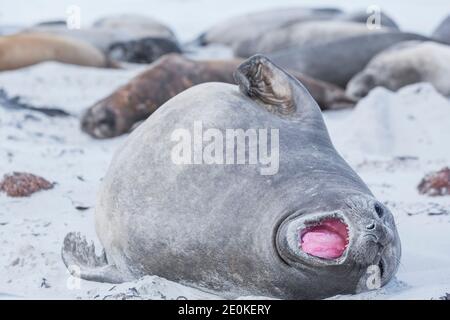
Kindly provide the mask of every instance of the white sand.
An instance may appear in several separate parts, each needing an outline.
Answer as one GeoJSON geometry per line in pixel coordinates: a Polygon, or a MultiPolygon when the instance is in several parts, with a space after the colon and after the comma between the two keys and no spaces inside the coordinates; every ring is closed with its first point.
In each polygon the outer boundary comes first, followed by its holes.
{"type": "MultiPolygon", "coordinates": [[[[134,67],[128,70],[106,70],[63,65],[56,63],[46,63],[25,69],[0,73],[0,86],[10,95],[20,95],[25,101],[38,106],[54,106],[63,108],[75,116],[68,118],[51,118],[35,112],[6,110],[0,105],[0,175],[14,171],[26,171],[42,176],[57,183],[53,190],[38,193],[28,198],[16,199],[0,195],[0,298],[54,298],[58,299],[134,297],[160,299],[217,297],[155,277],[147,277],[138,281],[117,286],[77,280],[69,276],[60,257],[62,240],[68,231],[80,231],[96,242],[93,219],[93,209],[96,192],[113,153],[126,137],[103,141],[94,140],[79,131],[79,116],[82,110],[137,74],[144,67],[134,67]],[[90,207],[85,211],[76,210],[77,206],[90,207]]],[[[377,88],[353,110],[326,113],[325,118],[333,140],[338,150],[363,178],[377,197],[391,208],[395,216],[402,242],[403,254],[397,279],[378,291],[358,295],[334,298],[376,299],[435,299],[450,291],[450,196],[433,198],[419,195],[415,187],[426,173],[450,165],[450,102],[428,85],[419,84],[405,88],[396,94],[377,88]]],[[[221,4],[215,11],[209,1],[188,1],[192,12],[203,6],[212,13],[203,17],[187,14],[172,23],[183,39],[188,39],[216,19],[237,12],[235,7],[221,4]]],[[[18,8],[9,1],[0,11],[0,18],[9,23],[29,23],[46,18],[57,18],[62,5],[50,6],[48,10],[35,10],[36,3],[27,3],[28,11],[14,12],[18,8]]],[[[410,29],[428,27],[424,32],[432,30],[429,21],[400,19],[402,12],[396,4],[389,10],[410,29]]],[[[117,4],[105,7],[95,6],[86,11],[86,20],[91,20],[102,14],[126,9],[117,4]]],[[[163,21],[171,22],[173,7],[188,8],[179,1],[170,1],[160,8],[163,21]]],[[[431,17],[441,17],[447,8],[444,1],[430,1],[424,9],[437,13],[431,17]]],[[[141,1],[133,1],[127,11],[142,5],[141,1]]],[[[156,6],[147,5],[145,13],[152,14],[156,6]]],[[[270,6],[270,1],[261,1],[260,8],[270,6]]],[[[241,7],[241,11],[247,11],[252,7],[247,3],[241,7]]],[[[412,16],[408,1],[406,15],[412,16]]],[[[413,5],[416,14],[422,9],[413,5]]],[[[89,6],[88,1],[79,1],[83,5],[89,6]]],[[[422,13],[419,17],[431,16],[422,13]]],[[[215,56],[221,53],[212,51],[215,56]]]]}

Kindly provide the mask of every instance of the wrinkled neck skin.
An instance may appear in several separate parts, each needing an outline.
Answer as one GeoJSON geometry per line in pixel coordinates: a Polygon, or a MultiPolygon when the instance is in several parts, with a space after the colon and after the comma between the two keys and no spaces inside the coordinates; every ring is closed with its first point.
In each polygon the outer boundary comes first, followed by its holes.
{"type": "MultiPolygon", "coordinates": [[[[280,215],[281,219],[275,222],[273,232],[274,250],[282,262],[289,268],[295,278],[296,272],[311,279],[311,287],[322,285],[330,285],[329,292],[353,293],[376,289],[385,284],[396,274],[401,254],[400,242],[392,214],[383,204],[376,200],[365,184],[340,156],[336,153],[328,135],[320,110],[305,88],[298,81],[276,66],[264,56],[256,55],[244,62],[235,73],[235,78],[242,93],[260,104],[269,111],[279,116],[293,121],[300,126],[302,132],[298,143],[315,143],[321,145],[321,152],[313,156],[303,155],[307,161],[314,161],[314,170],[292,170],[296,178],[285,182],[284,196],[288,199],[296,199],[299,193],[302,197],[298,204],[292,203],[290,209],[280,215]],[[305,181],[305,186],[299,185],[297,181],[305,181]]],[[[297,162],[292,166],[307,166],[311,163],[297,162]]],[[[312,151],[307,147],[305,152],[312,151]]]]}

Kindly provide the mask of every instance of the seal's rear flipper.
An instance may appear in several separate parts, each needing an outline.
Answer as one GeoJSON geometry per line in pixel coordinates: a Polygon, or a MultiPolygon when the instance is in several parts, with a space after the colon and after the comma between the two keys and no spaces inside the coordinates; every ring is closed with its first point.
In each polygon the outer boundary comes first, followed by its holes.
{"type": "Polygon", "coordinates": [[[297,110],[297,106],[296,96],[302,97],[306,95],[306,101],[314,101],[314,100],[304,86],[294,77],[275,65],[266,57],[260,54],[256,54],[243,62],[234,73],[234,77],[236,82],[239,86],[240,91],[247,96],[262,103],[269,111],[283,115],[292,115],[297,112],[304,112],[304,110],[297,110]]]}
{"type": "Polygon", "coordinates": [[[109,265],[104,250],[102,256],[97,256],[95,253],[95,247],[93,243],[89,245],[84,237],[77,233],[72,232],[67,234],[64,240],[62,251],[62,258],[64,263],[72,275],[86,280],[111,283],[121,283],[129,280],[120,273],[114,265],[109,265]]]}

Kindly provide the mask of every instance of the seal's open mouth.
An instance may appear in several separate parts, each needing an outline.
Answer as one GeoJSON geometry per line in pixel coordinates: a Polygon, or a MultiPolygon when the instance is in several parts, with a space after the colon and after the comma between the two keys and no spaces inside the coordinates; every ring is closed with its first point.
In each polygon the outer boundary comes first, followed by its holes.
{"type": "Polygon", "coordinates": [[[336,259],[342,256],[349,242],[348,230],[348,226],[338,218],[327,218],[314,225],[301,230],[299,236],[299,246],[304,252],[313,256],[325,259],[336,259]]]}

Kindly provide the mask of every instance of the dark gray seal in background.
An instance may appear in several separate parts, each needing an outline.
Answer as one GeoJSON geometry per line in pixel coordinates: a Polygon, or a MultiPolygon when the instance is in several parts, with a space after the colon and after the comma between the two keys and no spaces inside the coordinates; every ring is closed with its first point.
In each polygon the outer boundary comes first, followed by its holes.
{"type": "Polygon", "coordinates": [[[364,68],[373,56],[395,44],[403,41],[412,40],[417,40],[424,41],[430,39],[417,34],[397,32],[386,32],[356,36],[308,47],[294,47],[269,54],[270,59],[281,67],[303,73],[316,79],[332,83],[341,87],[345,88],[348,82],[353,76],[364,68]]]}
{"type": "MultiPolygon", "coordinates": [[[[290,27],[293,24],[299,24],[312,21],[318,22],[323,21],[350,22],[357,23],[364,27],[368,30],[372,30],[374,26],[367,27],[367,23],[372,24],[374,13],[364,11],[344,12],[336,8],[317,8],[295,7],[287,7],[285,8],[269,9],[257,12],[253,12],[228,19],[213,26],[199,37],[196,42],[203,45],[214,44],[221,44],[231,47],[236,55],[242,57],[247,57],[253,54],[269,52],[270,51],[260,51],[251,43],[255,42],[258,43],[260,37],[264,37],[269,32],[274,32],[282,38],[289,37],[292,30],[290,27]]],[[[394,20],[382,11],[378,13],[380,18],[375,21],[381,24],[379,27],[386,27],[392,29],[398,30],[398,27],[394,20]]],[[[275,43],[272,47],[276,51],[275,43]]],[[[317,39],[321,36],[317,34],[317,39]]]]}
{"type": "Polygon", "coordinates": [[[248,57],[257,53],[265,54],[287,49],[291,47],[305,47],[328,43],[337,40],[354,36],[381,32],[391,30],[388,28],[383,28],[371,30],[365,24],[354,22],[331,20],[325,21],[310,21],[291,24],[287,26],[268,31],[256,38],[249,39],[238,44],[234,51],[237,56],[244,57],[248,57]]]}
{"type": "Polygon", "coordinates": [[[249,13],[230,18],[218,23],[202,34],[198,40],[202,45],[215,44],[221,44],[234,48],[240,43],[249,39],[253,39],[266,32],[295,22],[314,20],[329,19],[343,12],[335,8],[316,8],[294,7],[283,8],[271,9],[249,13]]]}
{"type": "Polygon", "coordinates": [[[116,154],[102,184],[96,208],[96,230],[106,254],[100,257],[96,256],[94,248],[78,235],[71,233],[66,236],[62,252],[63,261],[77,275],[87,280],[119,282],[151,274],[230,297],[248,295],[265,296],[288,299],[320,298],[367,289],[364,280],[368,267],[377,267],[381,276],[380,285],[386,284],[395,274],[399,263],[400,243],[393,217],[388,208],[376,200],[366,185],[335,150],[331,142],[319,108],[303,85],[263,56],[257,55],[242,63],[235,74],[238,86],[220,83],[207,83],[190,88],[168,101],[131,134],[124,145],[116,154]],[[230,128],[246,130],[260,128],[279,130],[279,171],[272,175],[262,175],[265,164],[239,165],[182,165],[173,163],[171,155],[174,144],[171,137],[175,129],[191,129],[195,121],[202,121],[204,127],[223,131],[230,128]],[[343,228],[328,231],[346,243],[339,254],[333,258],[325,258],[307,253],[303,246],[304,235],[316,228],[325,228],[331,219],[343,228]]]}

